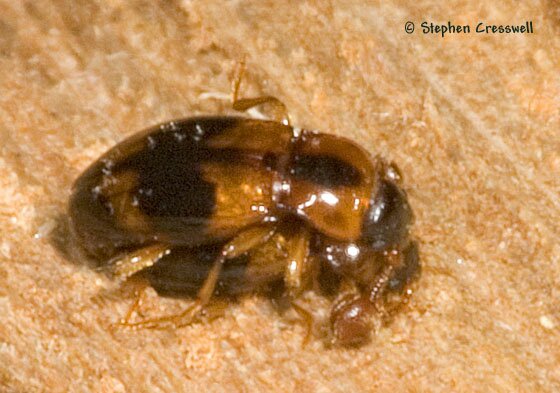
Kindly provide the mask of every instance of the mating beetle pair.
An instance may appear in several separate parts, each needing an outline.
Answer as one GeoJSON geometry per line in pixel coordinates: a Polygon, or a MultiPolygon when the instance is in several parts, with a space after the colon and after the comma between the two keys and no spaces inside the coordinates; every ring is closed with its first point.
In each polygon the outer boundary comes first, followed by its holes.
{"type": "Polygon", "coordinates": [[[154,327],[170,323],[176,326],[186,325],[197,319],[216,292],[232,295],[268,289],[271,284],[281,282],[288,297],[294,301],[322,272],[350,288],[335,300],[331,311],[330,324],[334,341],[342,345],[362,344],[370,335],[370,320],[389,293],[401,293],[420,271],[417,244],[409,239],[409,230],[413,217],[406,195],[400,185],[401,175],[396,166],[378,158],[372,159],[368,153],[347,139],[292,127],[277,121],[222,116],[218,117],[199,117],[169,122],[130,137],[107,152],[77,179],[70,202],[70,216],[73,228],[82,246],[92,255],[111,261],[108,266],[116,276],[125,278],[138,273],[145,274],[165,292],[198,291],[195,302],[182,314],[134,323],[123,321],[125,326],[154,327]]]}

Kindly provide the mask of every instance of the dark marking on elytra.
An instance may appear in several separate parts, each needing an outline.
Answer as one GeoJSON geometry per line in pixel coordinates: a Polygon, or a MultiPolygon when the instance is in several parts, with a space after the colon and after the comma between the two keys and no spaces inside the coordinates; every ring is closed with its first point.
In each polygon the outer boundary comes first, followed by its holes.
{"type": "Polygon", "coordinates": [[[352,165],[336,157],[327,155],[313,155],[299,154],[294,157],[291,168],[291,173],[296,179],[308,181],[318,185],[329,188],[359,186],[362,181],[362,176],[359,170],[352,165]]]}

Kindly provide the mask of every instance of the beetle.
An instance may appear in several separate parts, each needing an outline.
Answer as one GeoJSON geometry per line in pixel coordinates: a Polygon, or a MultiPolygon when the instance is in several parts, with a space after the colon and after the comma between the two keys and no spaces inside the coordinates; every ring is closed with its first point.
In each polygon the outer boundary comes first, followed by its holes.
{"type": "Polygon", "coordinates": [[[417,242],[410,239],[409,230],[414,217],[406,194],[401,185],[401,174],[396,165],[375,157],[348,139],[315,131],[298,129],[282,122],[233,116],[207,116],[170,121],[138,133],[118,144],[93,163],[75,182],[69,204],[69,214],[73,230],[80,244],[91,255],[104,261],[115,276],[124,279],[136,274],[144,274],[163,292],[196,291],[195,302],[181,314],[133,323],[122,321],[123,326],[156,327],[170,323],[175,326],[188,325],[199,317],[216,293],[234,295],[263,290],[280,281],[289,299],[295,299],[315,281],[319,270],[347,288],[333,303],[330,318],[330,328],[334,343],[359,346],[370,338],[371,320],[390,293],[401,294],[420,272],[417,242]]]}

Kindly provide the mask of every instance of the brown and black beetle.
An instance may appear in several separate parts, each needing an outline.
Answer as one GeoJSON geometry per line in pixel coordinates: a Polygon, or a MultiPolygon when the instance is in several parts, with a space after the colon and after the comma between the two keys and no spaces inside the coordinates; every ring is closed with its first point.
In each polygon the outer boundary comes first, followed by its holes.
{"type": "Polygon", "coordinates": [[[351,284],[352,289],[338,297],[332,308],[330,324],[334,342],[344,345],[361,344],[370,337],[370,320],[387,294],[401,293],[420,271],[416,242],[409,240],[409,229],[413,216],[407,197],[400,185],[400,173],[396,166],[378,158],[372,159],[368,153],[347,139],[313,131],[297,129],[280,122],[239,117],[220,116],[191,118],[164,123],[128,138],[107,152],[76,180],[70,202],[70,216],[75,233],[88,253],[110,261],[109,266],[116,276],[125,278],[142,271],[148,272],[162,289],[172,291],[197,290],[196,302],[182,314],[134,323],[122,322],[125,326],[154,327],[166,323],[182,326],[191,323],[204,309],[215,292],[235,295],[263,289],[278,281],[283,282],[288,297],[294,299],[310,286],[318,270],[326,270],[337,280],[351,284]]]}

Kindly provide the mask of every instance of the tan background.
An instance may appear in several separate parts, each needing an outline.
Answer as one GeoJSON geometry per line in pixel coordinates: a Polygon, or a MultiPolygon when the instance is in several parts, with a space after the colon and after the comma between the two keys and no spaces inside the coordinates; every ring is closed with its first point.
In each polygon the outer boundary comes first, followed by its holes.
{"type": "MultiPolygon", "coordinates": [[[[395,6],[379,1],[111,1],[60,0],[0,1],[0,392],[71,392],[288,391],[560,391],[560,243],[560,5],[557,0],[481,2],[399,1],[395,6]],[[249,70],[244,90],[250,95],[271,93],[286,102],[297,125],[347,136],[371,151],[398,161],[417,217],[414,233],[420,242],[424,272],[409,306],[367,346],[358,350],[326,349],[317,338],[302,349],[303,326],[274,312],[268,300],[253,296],[227,308],[224,319],[175,331],[111,332],[107,326],[123,315],[132,298],[71,254],[63,217],[71,183],[94,158],[129,134],[160,121],[197,114],[226,113],[230,73],[235,61],[246,57],[249,70]],[[534,35],[424,35],[418,32],[422,20],[476,25],[478,21],[499,24],[534,22],[534,35]],[[416,31],[410,36],[403,31],[407,19],[416,22],[416,31]]],[[[146,309],[156,313],[182,306],[185,302],[157,298],[152,292],[146,309]]]]}

